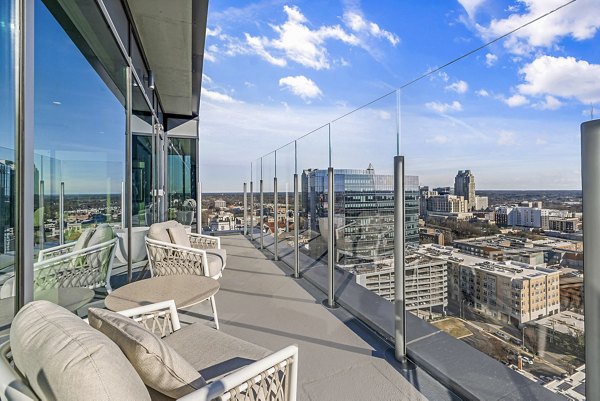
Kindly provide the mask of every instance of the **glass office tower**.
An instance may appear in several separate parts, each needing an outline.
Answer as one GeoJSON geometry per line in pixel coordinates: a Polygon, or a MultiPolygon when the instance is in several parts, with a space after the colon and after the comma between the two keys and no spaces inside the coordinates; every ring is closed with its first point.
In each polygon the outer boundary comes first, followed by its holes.
{"type": "MultiPolygon", "coordinates": [[[[366,170],[352,169],[334,170],[336,261],[339,265],[353,265],[393,258],[394,240],[394,187],[393,175],[376,174],[374,167],[370,165],[366,170]]],[[[327,170],[315,169],[303,170],[302,179],[302,205],[306,220],[306,228],[319,233],[325,238],[327,210],[327,170]]],[[[405,228],[406,244],[419,244],[418,223],[419,185],[417,176],[407,176],[405,187],[405,228]]]]}

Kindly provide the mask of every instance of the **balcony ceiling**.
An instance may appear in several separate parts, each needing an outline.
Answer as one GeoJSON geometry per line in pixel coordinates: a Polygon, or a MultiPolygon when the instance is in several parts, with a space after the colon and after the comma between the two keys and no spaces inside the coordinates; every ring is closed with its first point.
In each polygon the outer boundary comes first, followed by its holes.
{"type": "Polygon", "coordinates": [[[154,72],[156,85],[165,113],[186,116],[197,116],[199,103],[208,2],[207,0],[194,1],[190,0],[127,0],[130,11],[145,54],[151,70],[154,72]]]}

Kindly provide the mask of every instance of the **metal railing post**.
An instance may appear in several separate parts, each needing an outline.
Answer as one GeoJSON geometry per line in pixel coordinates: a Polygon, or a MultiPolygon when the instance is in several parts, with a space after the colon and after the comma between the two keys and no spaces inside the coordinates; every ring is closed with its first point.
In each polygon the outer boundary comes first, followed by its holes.
{"type": "Polygon", "coordinates": [[[243,224],[244,228],[243,229],[243,235],[246,236],[247,234],[247,183],[243,183],[243,203],[244,211],[243,220],[243,224]]]}
{"type": "Polygon", "coordinates": [[[39,247],[42,251],[45,247],[45,241],[44,220],[45,212],[44,207],[45,207],[44,203],[45,193],[45,184],[44,180],[40,180],[39,185],[39,210],[40,212],[38,216],[39,220],[38,234],[39,236],[39,247]]]}
{"type": "Polygon", "coordinates": [[[278,239],[279,235],[278,234],[278,196],[277,177],[274,177],[274,242],[274,259],[275,261],[279,260],[278,239]]]}
{"type": "Polygon", "coordinates": [[[328,218],[327,222],[328,228],[327,232],[328,236],[327,240],[328,246],[328,299],[324,302],[326,307],[331,308],[336,308],[337,306],[334,299],[335,291],[334,274],[335,254],[334,231],[335,202],[334,185],[334,169],[331,167],[328,168],[328,218]]]}
{"type": "Polygon", "coordinates": [[[294,174],[294,253],[295,251],[294,260],[294,278],[300,278],[299,248],[299,191],[298,174],[294,174]]]}
{"type": "Polygon", "coordinates": [[[253,242],[254,238],[254,206],[253,181],[250,181],[250,238],[253,242]]]}
{"type": "Polygon", "coordinates": [[[596,268],[600,263],[600,249],[597,245],[600,241],[600,182],[600,123],[600,119],[584,122],[581,126],[581,148],[583,204],[584,266],[585,270],[584,285],[585,331],[585,352],[586,374],[585,394],[588,400],[600,400],[600,381],[592,378],[600,378],[600,271],[596,268]]]}
{"type": "Polygon", "coordinates": [[[259,215],[260,217],[259,221],[260,239],[260,249],[264,248],[263,234],[264,214],[263,216],[264,206],[264,199],[263,186],[263,182],[262,177],[259,182],[260,198],[260,211],[259,215]]]}
{"type": "Polygon", "coordinates": [[[395,314],[395,358],[399,361],[404,362],[406,358],[406,324],[405,281],[404,229],[405,231],[405,212],[404,207],[405,203],[404,184],[404,156],[395,156],[394,159],[394,262],[394,272],[395,276],[394,283],[395,294],[394,298],[395,314]]]}
{"type": "MultiPolygon", "coordinates": [[[[64,182],[61,182],[60,185],[59,209],[59,220],[58,218],[60,231],[59,232],[59,244],[62,245],[64,244],[64,193],[65,195],[64,188],[65,190],[64,182]]],[[[106,212],[110,213],[110,210],[106,212]]]]}

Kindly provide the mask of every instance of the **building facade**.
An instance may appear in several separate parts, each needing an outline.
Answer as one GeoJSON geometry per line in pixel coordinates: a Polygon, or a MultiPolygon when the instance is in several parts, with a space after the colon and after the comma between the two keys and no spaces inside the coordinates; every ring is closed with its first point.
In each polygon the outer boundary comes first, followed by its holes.
{"type": "Polygon", "coordinates": [[[426,200],[426,210],[429,212],[456,213],[463,213],[467,212],[468,208],[468,202],[463,196],[449,195],[435,195],[429,196],[426,200]]]}
{"type": "MultiPolygon", "coordinates": [[[[419,251],[409,252],[405,259],[406,310],[411,311],[422,310],[431,312],[436,307],[440,308],[440,312],[444,312],[448,304],[448,298],[447,265],[446,261],[426,255],[419,251]]],[[[395,296],[394,283],[395,275],[391,261],[388,265],[374,265],[355,268],[353,272],[357,283],[389,301],[393,301],[395,296]]]]}
{"type": "MultiPolygon", "coordinates": [[[[335,198],[336,259],[337,263],[344,265],[380,260],[391,257],[394,249],[394,198],[393,175],[376,174],[371,164],[367,170],[355,170],[345,169],[335,170],[334,180],[335,198]]],[[[302,207],[305,224],[305,228],[324,234],[326,229],[326,220],[329,210],[327,202],[327,170],[309,169],[302,172],[302,207]]],[[[418,176],[405,176],[405,239],[407,244],[418,244],[419,238],[418,224],[419,210],[419,193],[418,176]]]]}
{"type": "Polygon", "coordinates": [[[468,211],[475,209],[475,178],[470,170],[460,170],[455,178],[454,189],[454,195],[458,196],[462,196],[468,203],[468,211]]]}

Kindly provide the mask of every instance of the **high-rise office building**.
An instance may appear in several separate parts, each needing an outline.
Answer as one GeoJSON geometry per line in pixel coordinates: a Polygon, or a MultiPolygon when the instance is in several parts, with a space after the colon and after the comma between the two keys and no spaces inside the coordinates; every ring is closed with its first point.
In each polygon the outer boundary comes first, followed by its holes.
{"type": "Polygon", "coordinates": [[[454,195],[459,196],[463,196],[468,203],[468,209],[472,211],[475,207],[475,178],[470,170],[459,170],[455,178],[454,189],[454,195]]]}
{"type": "MultiPolygon", "coordinates": [[[[369,165],[367,170],[344,169],[335,171],[334,178],[335,198],[336,262],[340,264],[354,264],[383,259],[392,257],[394,246],[394,186],[393,175],[376,174],[373,166],[369,165]]],[[[327,202],[327,170],[309,169],[302,173],[302,207],[306,218],[304,227],[324,234],[326,229],[326,219],[329,208],[327,202]]],[[[419,208],[419,191],[418,176],[405,176],[405,235],[406,243],[418,244],[419,240],[418,224],[419,208]]]]}

